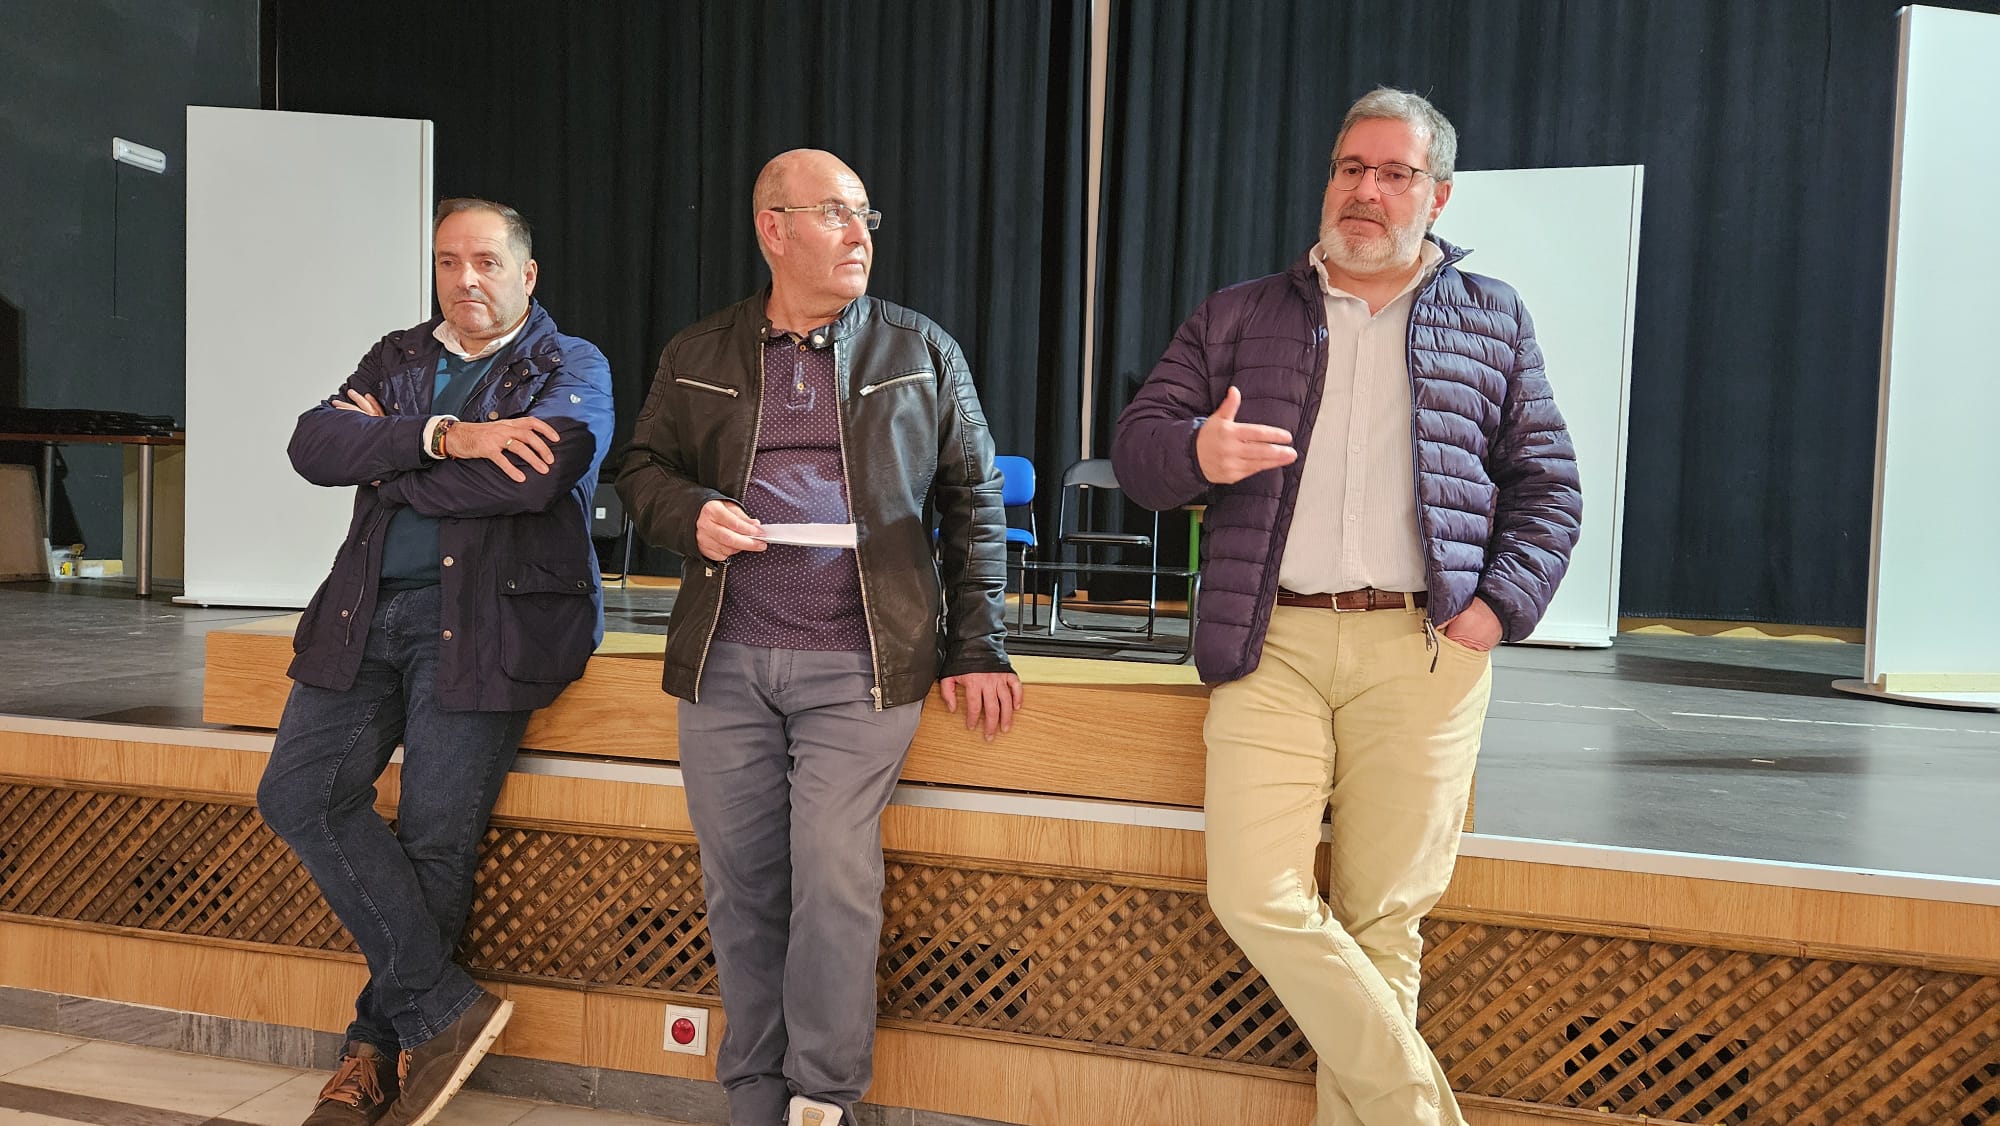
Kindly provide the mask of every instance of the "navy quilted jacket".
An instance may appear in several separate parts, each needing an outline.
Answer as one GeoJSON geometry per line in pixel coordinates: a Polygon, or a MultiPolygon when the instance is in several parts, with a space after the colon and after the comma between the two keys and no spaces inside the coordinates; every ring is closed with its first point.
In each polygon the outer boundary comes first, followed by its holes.
{"type": "MultiPolygon", "coordinates": [[[[1207,499],[1200,618],[1194,657],[1205,682],[1239,679],[1258,666],[1305,456],[1309,456],[1327,363],[1324,300],[1308,256],[1288,270],[1221,290],[1207,298],[1180,328],[1146,383],[1121,416],[1113,451],[1117,476],[1127,496],[1152,509],[1167,509],[1207,499]],[[1219,405],[1232,384],[1243,394],[1238,420],[1288,429],[1302,458],[1227,486],[1211,486],[1200,474],[1194,446],[1197,424],[1219,405]]],[[[1442,623],[1466,609],[1475,593],[1491,604],[1511,641],[1533,632],[1566,569],[1580,527],[1581,497],[1573,447],[1549,386],[1529,315],[1511,286],[1455,268],[1466,252],[1436,238],[1444,263],[1418,294],[1411,315],[1408,348],[1419,517],[1432,620],[1442,623]]]]}

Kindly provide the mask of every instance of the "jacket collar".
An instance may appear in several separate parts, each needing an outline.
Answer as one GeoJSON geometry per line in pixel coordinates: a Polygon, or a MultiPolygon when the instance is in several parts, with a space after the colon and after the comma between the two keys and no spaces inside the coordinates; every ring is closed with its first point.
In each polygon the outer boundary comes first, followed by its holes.
{"type": "MultiPolygon", "coordinates": [[[[554,320],[538,302],[532,299],[528,315],[516,338],[493,358],[497,367],[512,368],[538,375],[560,366],[563,359],[554,320]]],[[[417,329],[412,354],[434,365],[445,347],[433,334],[444,318],[439,313],[417,329]]]]}
{"type": "MultiPolygon", "coordinates": [[[[827,327],[823,338],[818,334],[808,340],[815,347],[830,346],[855,335],[867,322],[871,313],[871,299],[864,294],[848,304],[837,319],[827,327]]],[[[766,340],[771,334],[771,327],[765,314],[772,288],[768,285],[743,304],[746,315],[750,318],[752,333],[757,340],[766,340]]]]}
{"type": "MultiPolygon", "coordinates": [[[[1318,278],[1311,255],[1311,249],[1307,249],[1286,272],[1295,287],[1311,300],[1317,301],[1321,297],[1318,278]]],[[[1461,248],[1431,233],[1426,233],[1425,239],[1438,247],[1443,256],[1433,277],[1433,281],[1471,252],[1470,248],[1461,248]]]]}

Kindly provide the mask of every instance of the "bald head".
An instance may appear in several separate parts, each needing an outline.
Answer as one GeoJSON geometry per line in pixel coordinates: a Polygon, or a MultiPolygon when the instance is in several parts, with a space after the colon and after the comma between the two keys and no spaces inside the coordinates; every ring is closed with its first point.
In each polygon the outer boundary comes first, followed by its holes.
{"type": "Polygon", "coordinates": [[[754,222],[760,248],[772,275],[771,315],[774,323],[788,329],[795,327],[787,318],[796,316],[807,329],[829,322],[849,303],[864,294],[873,256],[873,240],[868,223],[873,218],[865,185],[846,163],[827,151],[798,148],[778,155],[765,165],[753,188],[754,222]],[[832,212],[822,209],[825,204],[841,205],[832,212]]]}
{"type": "Polygon", "coordinates": [[[777,155],[764,166],[753,187],[753,213],[784,206],[820,202],[816,199],[795,200],[788,198],[795,185],[802,183],[818,184],[832,179],[847,178],[859,184],[859,178],[847,164],[832,153],[815,149],[795,149],[777,155]]]}

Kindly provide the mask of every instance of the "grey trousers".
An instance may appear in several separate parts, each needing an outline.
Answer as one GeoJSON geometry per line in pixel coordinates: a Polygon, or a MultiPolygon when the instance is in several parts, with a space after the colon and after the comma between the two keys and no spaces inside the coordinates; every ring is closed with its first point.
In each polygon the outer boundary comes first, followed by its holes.
{"type": "Polygon", "coordinates": [[[778,1126],[793,1093],[842,1106],[848,1117],[870,1083],[877,1006],[876,965],[882,916],[883,865],[880,824],[920,718],[921,702],[875,712],[870,695],[873,679],[868,654],[773,649],[718,642],[711,646],[698,703],[681,702],[678,709],[681,762],[690,815],[700,848],[705,897],[727,1025],[717,1056],[718,1077],[728,1094],[731,1126],[778,1126]]]}

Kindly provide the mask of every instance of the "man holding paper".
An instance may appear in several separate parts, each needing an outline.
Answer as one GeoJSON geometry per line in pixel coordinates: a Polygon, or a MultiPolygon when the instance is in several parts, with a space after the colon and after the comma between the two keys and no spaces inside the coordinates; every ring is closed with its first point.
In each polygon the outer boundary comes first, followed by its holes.
{"type": "Polygon", "coordinates": [[[794,149],[771,160],[753,188],[754,220],[771,287],[686,329],[667,344],[617,484],[640,534],[686,559],[666,645],[664,689],[679,699],[680,763],[697,840],[728,1028],[716,1058],[734,1126],[835,1126],[850,1119],[871,1078],[883,874],[879,826],[932,684],[988,738],[1009,729],[1023,695],[1003,650],[1004,528],[1000,481],[981,407],[959,346],[930,319],[865,294],[879,214],[855,173],[831,153],[794,149]]]}

